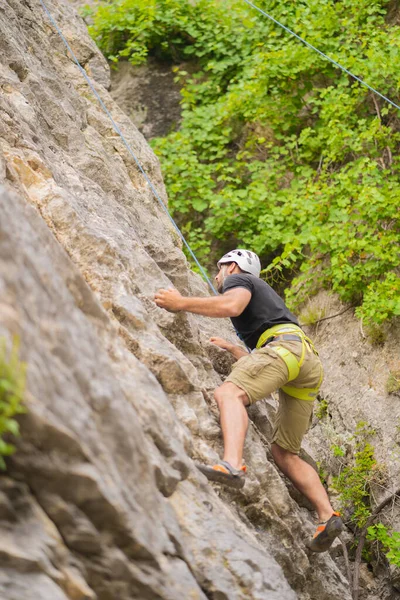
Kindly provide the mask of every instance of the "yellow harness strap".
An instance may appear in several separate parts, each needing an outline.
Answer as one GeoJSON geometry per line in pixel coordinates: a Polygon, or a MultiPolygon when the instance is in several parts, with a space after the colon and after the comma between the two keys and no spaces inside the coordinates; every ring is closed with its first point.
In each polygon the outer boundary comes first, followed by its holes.
{"type": "Polygon", "coordinates": [[[300,371],[300,367],[299,363],[293,353],[287,349],[283,347],[279,346],[271,347],[271,349],[279,355],[285,362],[288,369],[289,375],[288,381],[292,381],[292,380],[296,379],[300,371]]]}
{"type": "Polygon", "coordinates": [[[256,347],[257,349],[264,345],[267,340],[272,337],[276,337],[282,334],[295,334],[302,338],[306,336],[300,327],[294,324],[279,324],[263,332],[258,340],[256,347]]]}
{"type": "MultiPolygon", "coordinates": [[[[299,361],[292,352],[281,346],[271,346],[271,350],[278,354],[284,361],[288,370],[288,383],[298,377],[302,365],[305,359],[306,347],[318,354],[311,341],[304,333],[301,328],[293,324],[286,325],[278,325],[271,328],[264,332],[260,337],[257,343],[257,349],[261,348],[269,338],[278,336],[284,334],[294,334],[299,336],[302,341],[302,352],[299,361]]],[[[282,386],[282,390],[289,395],[302,400],[313,401],[317,395],[321,384],[323,375],[321,369],[321,375],[317,388],[299,388],[291,386],[282,386]]]]}
{"type": "Polygon", "coordinates": [[[298,388],[290,386],[282,386],[282,390],[287,394],[298,399],[303,400],[310,401],[314,401],[318,393],[319,389],[322,379],[322,375],[321,375],[319,384],[317,388],[298,388]]]}

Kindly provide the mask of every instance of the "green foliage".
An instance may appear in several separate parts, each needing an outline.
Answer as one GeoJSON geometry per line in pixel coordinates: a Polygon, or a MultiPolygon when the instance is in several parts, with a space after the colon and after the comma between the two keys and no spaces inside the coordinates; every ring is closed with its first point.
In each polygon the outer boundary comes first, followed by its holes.
{"type": "Polygon", "coordinates": [[[400,533],[396,531],[390,531],[383,523],[379,523],[368,528],[367,540],[370,542],[378,541],[380,544],[390,564],[400,568],[400,533]]]}
{"type": "Polygon", "coordinates": [[[315,414],[317,418],[321,420],[326,416],[328,415],[328,401],[324,398],[318,399],[318,403],[315,410],[315,414]]]}
{"type": "Polygon", "coordinates": [[[396,393],[400,391],[400,371],[393,372],[391,371],[387,380],[386,385],[386,390],[388,394],[392,394],[396,393]]]}
{"type": "MultiPolygon", "coordinates": [[[[374,455],[374,449],[368,439],[376,433],[364,422],[360,422],[357,426],[353,439],[355,446],[354,456],[350,462],[343,467],[338,477],[334,477],[334,486],[339,493],[342,510],[350,509],[351,515],[350,519],[357,527],[359,531],[365,528],[372,513],[370,494],[371,486],[375,484],[382,485],[385,481],[385,467],[377,462],[374,455]]],[[[367,537],[368,547],[363,549],[363,558],[369,562],[372,558],[373,542],[377,543],[384,553],[388,561],[396,567],[400,567],[400,533],[392,530],[381,522],[367,527],[367,537]]],[[[344,456],[345,452],[341,446],[333,446],[332,449],[335,456],[344,456]]]]}
{"type": "MultiPolygon", "coordinates": [[[[321,287],[336,291],[343,301],[359,304],[358,314],[366,324],[381,323],[400,314],[399,200],[400,194],[400,138],[398,112],[240,0],[117,0],[98,7],[91,33],[110,60],[127,59],[138,65],[150,54],[176,66],[177,80],[182,84],[182,122],[179,130],[152,142],[161,161],[173,213],[200,260],[211,268],[220,254],[234,246],[248,246],[260,254],[268,266],[263,274],[271,284],[294,279],[286,298],[293,309],[321,287]]],[[[385,21],[388,0],[307,0],[283,2],[259,0],[258,5],[388,96],[397,97],[400,84],[400,28],[385,21]]]]}
{"type": "Polygon", "coordinates": [[[342,446],[336,445],[331,446],[331,447],[334,457],[344,457],[345,455],[345,450],[342,446]]]}
{"type": "Polygon", "coordinates": [[[326,311],[325,307],[313,306],[309,306],[301,312],[300,319],[301,325],[313,325],[318,321],[326,316],[326,311]]]}
{"type": "MultiPolygon", "coordinates": [[[[355,446],[354,455],[352,461],[343,468],[338,477],[334,477],[334,486],[340,494],[340,499],[343,510],[350,509],[352,514],[351,519],[360,529],[364,526],[371,515],[370,488],[373,483],[382,482],[384,468],[377,463],[374,454],[374,449],[368,440],[375,432],[365,422],[360,422],[357,426],[353,439],[355,446]]],[[[339,453],[334,454],[337,456],[342,455],[339,448],[339,453]]]]}
{"type": "Polygon", "coordinates": [[[359,316],[364,317],[368,320],[379,324],[383,322],[390,316],[400,316],[400,278],[393,272],[389,272],[381,280],[370,283],[364,293],[363,305],[355,312],[359,316]]]}
{"type": "Polygon", "coordinates": [[[5,434],[19,435],[19,427],[18,422],[13,418],[17,415],[25,412],[22,403],[25,387],[25,364],[19,361],[19,351],[18,344],[15,339],[10,352],[7,352],[6,342],[3,338],[0,341],[0,469],[5,469],[6,465],[3,456],[11,455],[15,450],[14,445],[6,442],[3,438],[5,434]]]}
{"type": "Polygon", "coordinates": [[[387,338],[386,333],[381,324],[378,324],[373,322],[369,322],[368,326],[366,328],[366,332],[368,340],[372,346],[382,346],[385,342],[387,338]]]}
{"type": "Polygon", "coordinates": [[[329,474],[327,470],[324,466],[321,461],[317,461],[316,466],[317,464],[319,478],[322,484],[325,484],[328,478],[329,474]]]}

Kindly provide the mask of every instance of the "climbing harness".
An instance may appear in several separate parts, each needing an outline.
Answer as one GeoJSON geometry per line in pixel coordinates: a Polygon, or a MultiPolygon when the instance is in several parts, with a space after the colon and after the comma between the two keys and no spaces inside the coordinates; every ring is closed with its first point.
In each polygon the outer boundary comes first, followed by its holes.
{"type": "MultiPolygon", "coordinates": [[[[294,324],[280,324],[266,330],[260,337],[255,348],[259,349],[274,341],[284,340],[289,341],[301,341],[302,345],[301,355],[299,361],[292,352],[282,346],[271,346],[270,348],[284,360],[288,370],[288,382],[292,381],[298,377],[301,367],[304,362],[307,350],[312,352],[318,356],[318,353],[309,337],[305,334],[301,328],[294,324]]],[[[323,374],[322,369],[318,385],[314,388],[300,388],[286,385],[281,388],[287,394],[298,399],[310,401],[314,401],[322,382],[323,374]]]]}
{"type": "Polygon", "coordinates": [[[204,278],[215,295],[217,295],[217,291],[210,280],[179,228],[170,214],[167,208],[132,149],[119,127],[114,120],[110,112],[105,105],[103,101],[93,85],[84,68],[82,67],[73,51],[56,22],[50,11],[43,0],[39,0],[50,21],[81,72],[98,102],[103,110],[109,118],[115,131],[119,135],[130,155],[131,155],[150,188],[153,194],[160,204],[166,214],[198,267],[204,278]]]}
{"type": "Polygon", "coordinates": [[[247,4],[268,18],[283,29],[296,38],[309,48],[316,52],[325,59],[332,63],[361,84],[399,110],[400,110],[400,106],[395,103],[364,81],[355,75],[347,69],[314,46],[290,29],[259,7],[257,6],[249,0],[244,0],[247,4]]]}

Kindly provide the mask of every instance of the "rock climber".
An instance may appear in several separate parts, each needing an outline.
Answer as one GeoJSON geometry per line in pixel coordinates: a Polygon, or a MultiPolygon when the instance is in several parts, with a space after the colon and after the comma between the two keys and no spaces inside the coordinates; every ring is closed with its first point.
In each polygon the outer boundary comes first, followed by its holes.
{"type": "Polygon", "coordinates": [[[325,552],[343,529],[343,523],[339,514],[333,510],[326,491],[313,467],[299,457],[301,442],[311,422],[314,402],[323,379],[322,365],[314,345],[300,327],[297,318],[290,312],[281,298],[267,283],[260,278],[261,266],[259,258],[254,252],[242,249],[235,249],[224,255],[218,262],[218,272],[215,278],[219,295],[214,297],[184,297],[175,289],[160,289],[154,296],[157,306],[172,312],[185,311],[211,317],[229,317],[239,336],[251,352],[218,337],[213,337],[210,341],[217,346],[230,352],[237,360],[233,365],[231,373],[215,391],[215,399],[219,409],[224,445],[224,458],[212,466],[197,464],[198,468],[208,479],[238,488],[244,486],[246,469],[242,456],[248,424],[246,407],[279,390],[279,403],[271,443],[271,449],[274,460],[281,471],[313,505],[318,513],[319,525],[308,547],[315,552],[325,552]]]}

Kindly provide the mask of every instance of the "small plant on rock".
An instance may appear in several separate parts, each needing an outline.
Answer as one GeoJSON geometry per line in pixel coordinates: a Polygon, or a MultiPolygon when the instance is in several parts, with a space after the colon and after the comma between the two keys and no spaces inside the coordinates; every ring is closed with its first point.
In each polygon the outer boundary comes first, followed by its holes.
{"type": "Polygon", "coordinates": [[[321,420],[328,415],[328,401],[324,398],[320,398],[322,399],[319,399],[317,407],[315,411],[315,414],[318,419],[321,420]]]}
{"type": "Polygon", "coordinates": [[[391,370],[390,373],[386,383],[386,390],[388,394],[394,394],[400,392],[400,371],[392,372],[391,370]]]}
{"type": "Polygon", "coordinates": [[[25,389],[25,364],[19,361],[19,345],[15,338],[11,350],[7,352],[6,339],[0,341],[0,469],[4,470],[6,465],[3,457],[11,455],[15,450],[15,446],[3,439],[6,434],[19,435],[19,424],[13,417],[26,411],[23,406],[23,397],[25,389]]]}
{"type": "Polygon", "coordinates": [[[319,478],[322,484],[325,485],[327,481],[329,476],[329,472],[328,471],[323,464],[322,461],[317,461],[316,466],[317,464],[319,478]]]}
{"type": "Polygon", "coordinates": [[[334,445],[330,447],[335,457],[344,457],[346,452],[345,453],[345,449],[341,446],[337,445],[334,445]]]}
{"type": "Polygon", "coordinates": [[[370,342],[372,346],[382,346],[386,342],[387,336],[381,324],[370,323],[366,329],[366,333],[368,341],[370,342]]]}
{"type": "Polygon", "coordinates": [[[326,316],[326,308],[321,306],[315,305],[311,305],[301,312],[300,316],[300,320],[302,325],[312,325],[318,322],[318,321],[326,316]]]}

